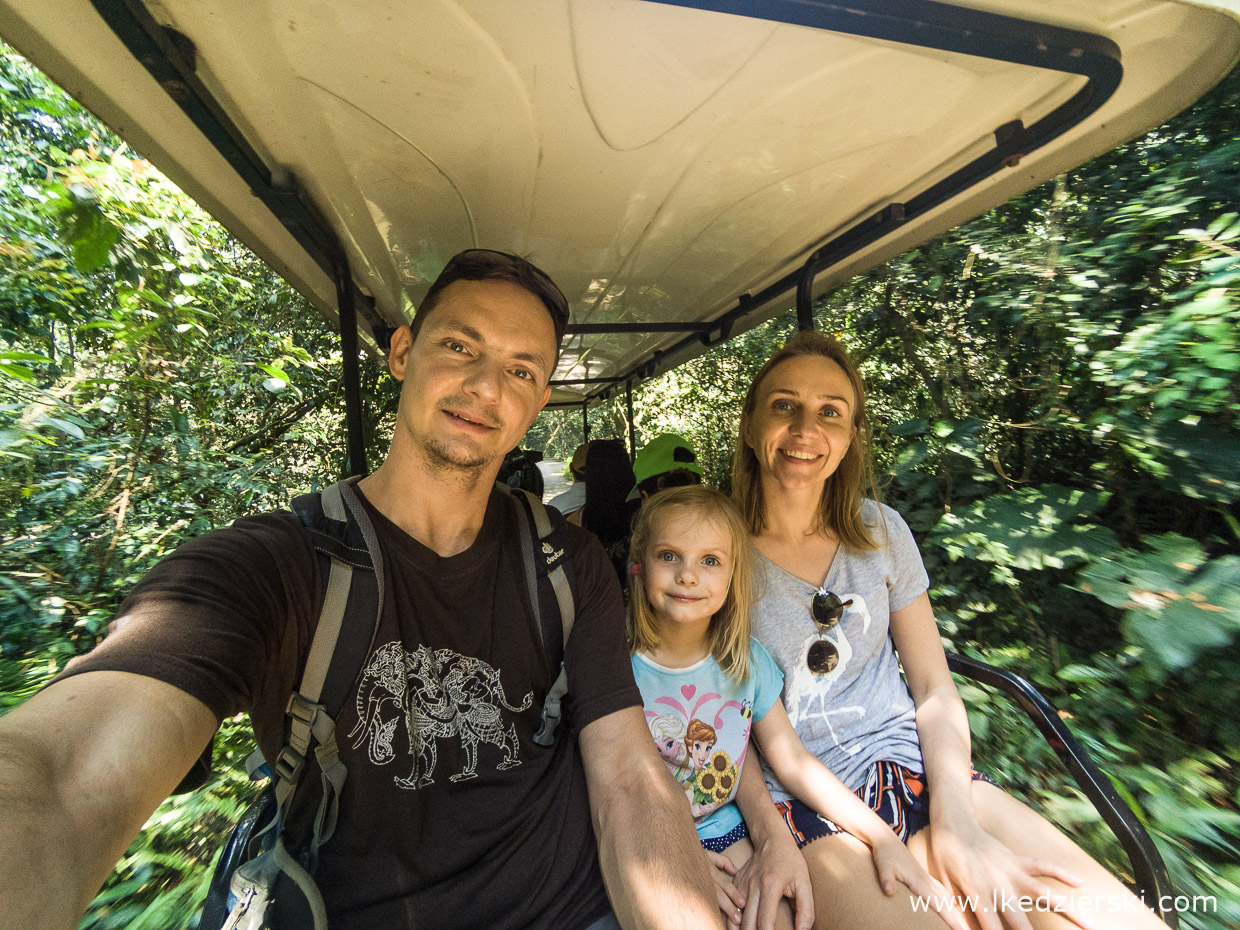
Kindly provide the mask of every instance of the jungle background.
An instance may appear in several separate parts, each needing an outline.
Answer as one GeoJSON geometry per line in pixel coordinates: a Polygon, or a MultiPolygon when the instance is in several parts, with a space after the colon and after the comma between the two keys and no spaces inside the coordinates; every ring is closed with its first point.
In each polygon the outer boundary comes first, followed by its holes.
{"type": "MultiPolygon", "coordinates": [[[[1026,674],[1052,700],[1150,830],[1182,894],[1214,896],[1218,908],[1181,915],[1189,928],[1240,926],[1240,319],[1240,69],[1194,107],[1160,128],[856,279],[816,304],[816,325],[847,343],[867,375],[882,497],[906,517],[923,547],[943,637],[953,649],[1026,674]]],[[[171,184],[11,50],[0,46],[0,713],[13,708],[99,639],[125,593],[152,563],[187,538],[335,479],[345,467],[341,361],[335,336],[302,299],[171,184]]],[[[250,748],[244,718],[226,721],[215,743],[215,775],[207,788],[168,800],[152,817],[86,915],[82,928],[192,928],[222,838],[254,790],[241,765],[250,748]]],[[[712,483],[725,487],[740,400],[755,369],[796,327],[791,311],[634,392],[638,442],[672,429],[694,442],[712,483]]],[[[1122,875],[1124,857],[1032,727],[1001,698],[963,682],[979,765],[1044,812],[1122,875]]],[[[382,457],[396,398],[394,382],[371,364],[364,367],[370,461],[382,457]]],[[[580,411],[544,413],[523,445],[565,461],[582,437],[580,411]]],[[[619,401],[590,411],[591,437],[628,436],[619,401]]]]}

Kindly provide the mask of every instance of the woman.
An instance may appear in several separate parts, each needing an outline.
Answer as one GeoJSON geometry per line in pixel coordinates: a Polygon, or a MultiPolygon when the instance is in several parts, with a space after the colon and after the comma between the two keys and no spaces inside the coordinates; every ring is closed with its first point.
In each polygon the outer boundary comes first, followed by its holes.
{"type": "MultiPolygon", "coordinates": [[[[785,675],[784,703],[799,736],[820,759],[888,821],[930,873],[959,895],[975,896],[970,910],[983,930],[1062,927],[1163,928],[1152,912],[1131,907],[1133,897],[1119,882],[1044,819],[972,771],[966,713],[950,675],[928,598],[928,579],[910,532],[897,513],[863,497],[874,494],[864,393],[859,373],[838,342],[816,333],[802,333],[773,355],[758,373],[745,399],[733,468],[733,493],[755,536],[763,591],[755,619],[755,636],[772,653],[785,675]]],[[[888,898],[879,888],[867,848],[789,796],[768,772],[768,785],[809,865],[819,926],[834,928],[942,928],[943,920],[902,893],[888,898]]]]}

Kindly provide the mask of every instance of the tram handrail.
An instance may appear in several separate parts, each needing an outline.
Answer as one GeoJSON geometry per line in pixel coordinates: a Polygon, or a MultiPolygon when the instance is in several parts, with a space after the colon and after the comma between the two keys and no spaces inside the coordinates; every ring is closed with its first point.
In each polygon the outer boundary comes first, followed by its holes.
{"type": "Polygon", "coordinates": [[[947,658],[950,671],[973,681],[1002,691],[1012,698],[1031,720],[1065,766],[1077,784],[1115,835],[1124,849],[1131,865],[1137,892],[1146,904],[1173,930],[1179,926],[1178,913],[1163,904],[1172,901],[1175,893],[1162,858],[1148,833],[1135,814],[1117,793],[1110,781],[1060,717],[1052,704],[1025,678],[974,659],[949,652],[947,658]]]}

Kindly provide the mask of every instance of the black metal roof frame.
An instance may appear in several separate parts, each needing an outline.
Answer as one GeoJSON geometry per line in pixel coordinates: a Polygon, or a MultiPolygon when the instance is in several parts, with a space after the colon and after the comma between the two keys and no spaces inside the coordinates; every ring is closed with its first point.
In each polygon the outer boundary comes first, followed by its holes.
{"type": "Polygon", "coordinates": [[[551,382],[555,384],[608,384],[579,402],[548,404],[552,407],[569,408],[611,398],[612,385],[649,379],[667,368],[661,361],[698,340],[707,348],[728,340],[738,320],[795,288],[799,327],[811,326],[812,285],[816,274],[836,264],[999,171],[1017,165],[1022,158],[1076,126],[1103,105],[1119,86],[1123,73],[1119,49],[1111,40],[1098,35],[925,0],[852,0],[847,4],[810,0],[763,0],[760,15],[747,0],[650,0],[657,2],[770,20],[1080,75],[1087,81],[1074,96],[1028,128],[1018,120],[995,128],[995,147],[904,203],[892,203],[814,250],[800,270],[789,274],[756,295],[742,295],[735,306],[713,321],[678,324],[601,324],[568,325],[568,333],[666,332],[673,332],[679,324],[689,335],[617,377],[551,382]]]}
{"type": "MultiPolygon", "coordinates": [[[[754,295],[741,295],[735,306],[714,320],[633,324],[568,324],[568,335],[631,333],[685,332],[685,338],[643,360],[620,376],[553,380],[552,386],[601,385],[580,401],[551,403],[548,408],[571,408],[609,399],[616,385],[646,380],[672,367],[668,361],[696,341],[709,348],[730,338],[739,320],[794,289],[800,326],[809,326],[813,279],[817,273],[838,263],[1057,138],[1101,107],[1117,88],[1123,75],[1118,46],[1103,36],[987,12],[965,9],[933,0],[851,0],[847,5],[819,0],[764,0],[760,15],[748,0],[649,0],[655,2],[764,19],[1080,75],[1087,83],[1071,98],[1029,128],[1017,120],[995,128],[995,147],[911,199],[889,205],[814,250],[802,267],[754,295]]],[[[320,267],[336,279],[341,318],[356,340],[356,314],[362,316],[380,348],[385,349],[390,330],[352,280],[342,245],[293,175],[268,167],[195,73],[195,49],[185,37],[157,23],[140,0],[90,0],[108,25],[320,267]]],[[[345,370],[351,459],[361,462],[360,446],[361,403],[357,375],[345,370]]],[[[355,366],[356,351],[346,353],[346,369],[355,366]]]]}

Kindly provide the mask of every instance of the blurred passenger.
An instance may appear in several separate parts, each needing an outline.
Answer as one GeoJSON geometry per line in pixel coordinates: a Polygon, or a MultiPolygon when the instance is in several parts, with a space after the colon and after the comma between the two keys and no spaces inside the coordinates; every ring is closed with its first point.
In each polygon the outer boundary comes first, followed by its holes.
{"type": "Polygon", "coordinates": [[[525,450],[518,448],[509,452],[505,457],[496,480],[512,489],[521,488],[541,499],[544,492],[544,479],[537,463],[542,461],[543,456],[541,452],[534,450],[525,450]]]}
{"type": "MultiPolygon", "coordinates": [[[[579,513],[586,504],[586,461],[589,442],[584,442],[577,447],[573,454],[569,467],[573,482],[568,490],[552,498],[547,505],[557,508],[566,518],[579,513]]],[[[580,517],[570,522],[580,523],[580,517]]]]}
{"type": "Polygon", "coordinates": [[[638,451],[633,469],[636,483],[631,499],[642,502],[658,491],[673,487],[702,484],[703,471],[697,463],[697,456],[688,442],[682,437],[673,433],[665,433],[657,436],[638,451]]]}
{"type": "Polygon", "coordinates": [[[598,537],[611,560],[623,588],[624,587],[631,519],[638,503],[627,499],[635,484],[634,473],[624,444],[617,439],[591,441],[586,458],[586,502],[581,511],[581,525],[598,537]]]}

